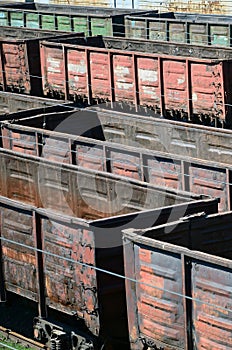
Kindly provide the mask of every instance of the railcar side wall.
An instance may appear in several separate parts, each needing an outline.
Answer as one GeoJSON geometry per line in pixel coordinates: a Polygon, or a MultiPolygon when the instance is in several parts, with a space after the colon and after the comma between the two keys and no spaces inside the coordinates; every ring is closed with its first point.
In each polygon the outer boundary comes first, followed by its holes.
{"type": "Polygon", "coordinates": [[[199,15],[192,13],[161,13],[158,18],[136,15],[137,16],[130,15],[125,18],[125,37],[139,39],[137,38],[161,41],[177,42],[189,44],[220,46],[231,47],[231,41],[230,39],[232,16],[205,15],[199,15]]]}
{"type": "MultiPolygon", "coordinates": [[[[57,161],[61,163],[77,165],[89,169],[100,171],[106,171],[110,173],[126,177],[177,190],[188,190],[194,193],[208,195],[220,200],[219,207],[221,211],[231,210],[231,185],[230,180],[232,176],[232,167],[228,165],[212,162],[205,162],[198,159],[158,152],[159,151],[147,151],[141,148],[130,147],[105,141],[104,142],[60,133],[55,136],[53,131],[43,131],[38,129],[10,124],[2,124],[2,144],[4,148],[17,152],[32,155],[39,156],[52,161],[57,161]]],[[[75,118],[79,118],[76,114],[75,118]]]]}
{"type": "MultiPolygon", "coordinates": [[[[190,202],[183,204],[150,210],[103,220],[89,221],[30,206],[1,196],[0,201],[1,215],[0,219],[1,254],[2,258],[1,262],[0,297],[3,302],[9,291],[38,302],[38,317],[46,320],[50,310],[54,309],[70,317],[73,332],[89,339],[96,337],[104,340],[106,336],[110,334],[111,338],[107,343],[107,349],[110,342],[114,349],[118,349],[117,338],[127,342],[128,338],[126,312],[124,279],[99,271],[94,267],[124,276],[121,234],[121,228],[129,228],[133,221],[133,226],[141,229],[146,226],[166,223],[169,218],[178,219],[181,215],[194,213],[203,210],[208,214],[217,212],[217,201],[209,199],[190,202]]],[[[37,325],[38,337],[49,339],[49,330],[56,326],[56,321],[50,319],[50,326],[44,329],[45,335],[41,333],[41,328],[37,325]]]]}
{"type": "Polygon", "coordinates": [[[230,240],[231,213],[209,217],[197,218],[176,222],[153,229],[140,231],[128,230],[124,236],[125,273],[129,278],[136,279],[136,283],[130,280],[126,281],[128,315],[131,349],[142,350],[145,344],[170,349],[174,348],[183,349],[205,347],[213,347],[225,349],[231,347],[231,332],[232,318],[230,310],[231,306],[232,278],[231,247],[230,240]]]}
{"type": "Polygon", "coordinates": [[[89,103],[106,101],[127,103],[136,106],[144,106],[152,109],[163,116],[186,118],[190,120],[205,118],[217,119],[228,122],[231,118],[229,109],[231,85],[230,81],[231,71],[231,61],[214,61],[203,59],[180,57],[171,55],[167,56],[160,54],[145,54],[141,52],[136,52],[88,47],[62,45],[41,42],[41,66],[43,81],[43,94],[47,96],[69,99],[81,99],[89,103]]]}

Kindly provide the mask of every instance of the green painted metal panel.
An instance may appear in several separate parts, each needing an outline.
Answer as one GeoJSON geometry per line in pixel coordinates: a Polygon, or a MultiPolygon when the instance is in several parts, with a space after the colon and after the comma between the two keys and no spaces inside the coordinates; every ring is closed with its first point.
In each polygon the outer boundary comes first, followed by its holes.
{"type": "Polygon", "coordinates": [[[91,32],[93,36],[96,35],[111,36],[113,35],[112,30],[112,18],[91,18],[91,32]]]}
{"type": "Polygon", "coordinates": [[[188,24],[189,30],[188,28],[189,35],[189,39],[191,44],[203,45],[207,45],[208,43],[208,34],[207,23],[201,24],[194,23],[190,23],[188,24]]]}
{"type": "Polygon", "coordinates": [[[151,40],[156,40],[167,41],[167,35],[166,26],[166,22],[162,21],[157,22],[149,21],[148,24],[148,38],[151,40]]]}
{"type": "Polygon", "coordinates": [[[172,41],[182,43],[186,43],[186,31],[187,29],[185,23],[177,22],[169,22],[169,40],[172,41]]]}
{"type": "Polygon", "coordinates": [[[54,30],[56,29],[55,24],[55,15],[49,15],[41,14],[41,17],[42,29],[54,30]]]}
{"type": "Polygon", "coordinates": [[[11,26],[24,27],[24,19],[23,12],[18,12],[10,11],[10,24],[11,26]]]}
{"type": "Polygon", "coordinates": [[[7,11],[1,10],[0,10],[0,25],[3,26],[7,26],[8,24],[8,18],[7,11]]]}
{"type": "Polygon", "coordinates": [[[77,16],[79,17],[74,17],[73,19],[74,31],[77,32],[84,32],[87,36],[89,35],[88,28],[88,19],[85,15],[84,17],[79,16],[81,17],[77,16]]]}
{"type": "Polygon", "coordinates": [[[125,21],[126,25],[126,33],[127,37],[134,38],[141,38],[146,39],[146,23],[144,19],[136,19],[132,18],[134,19],[128,19],[125,21]]]}
{"type": "Polygon", "coordinates": [[[71,24],[71,17],[69,16],[65,16],[57,15],[57,22],[58,30],[65,31],[72,31],[71,24]]]}
{"type": "Polygon", "coordinates": [[[34,28],[36,29],[40,28],[39,19],[39,14],[35,13],[27,13],[25,14],[26,18],[26,27],[30,28],[34,28]]]}
{"type": "Polygon", "coordinates": [[[213,45],[226,46],[230,46],[230,28],[228,24],[224,24],[226,25],[210,25],[210,32],[211,44],[213,45]]]}

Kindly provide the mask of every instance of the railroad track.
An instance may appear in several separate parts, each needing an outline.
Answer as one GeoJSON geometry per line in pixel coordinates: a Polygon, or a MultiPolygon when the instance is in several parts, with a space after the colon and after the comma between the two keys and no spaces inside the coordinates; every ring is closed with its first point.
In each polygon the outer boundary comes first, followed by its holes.
{"type": "Polygon", "coordinates": [[[10,345],[9,347],[1,342],[4,340],[8,340],[14,342],[15,344],[25,346],[26,348],[30,348],[38,350],[42,349],[47,350],[48,348],[47,346],[36,341],[32,339],[25,337],[22,335],[12,331],[11,330],[4,327],[0,326],[0,348],[4,348],[3,347],[12,349],[15,347],[11,346],[10,345]]]}

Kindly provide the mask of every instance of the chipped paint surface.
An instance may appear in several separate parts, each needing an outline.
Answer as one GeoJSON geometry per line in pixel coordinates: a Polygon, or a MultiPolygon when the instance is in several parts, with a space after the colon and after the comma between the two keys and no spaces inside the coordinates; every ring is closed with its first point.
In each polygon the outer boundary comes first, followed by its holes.
{"type": "Polygon", "coordinates": [[[110,80],[109,65],[110,65],[108,53],[107,52],[101,53],[96,52],[92,52],[91,54],[90,52],[90,75],[92,92],[92,96],[94,99],[98,99],[102,98],[108,100],[112,99],[111,98],[110,80]]]}
{"type": "MultiPolygon", "coordinates": [[[[97,311],[98,307],[98,302],[97,293],[88,293],[88,288],[92,289],[94,286],[97,290],[96,271],[89,267],[83,268],[81,272],[79,265],[65,261],[56,257],[46,255],[44,261],[45,269],[44,273],[45,279],[46,292],[48,297],[48,305],[70,314],[77,313],[77,315],[85,320],[87,326],[93,334],[98,335],[99,331],[99,315],[97,311]]],[[[48,252],[78,261],[94,266],[96,263],[95,257],[94,234],[92,231],[80,227],[80,225],[68,224],[61,221],[50,220],[47,218],[42,218],[42,230],[44,239],[43,248],[48,252]]]]}
{"type": "MultiPolygon", "coordinates": [[[[80,166],[90,169],[103,171],[131,178],[144,180],[149,183],[176,189],[190,189],[193,193],[209,195],[220,198],[219,211],[229,210],[231,206],[229,179],[232,173],[231,162],[232,153],[230,149],[231,138],[230,131],[224,131],[193,126],[184,123],[180,124],[157,119],[122,114],[105,111],[99,114],[99,118],[106,141],[97,140],[93,141],[74,135],[63,135],[46,130],[42,132],[36,129],[36,125],[40,128],[41,118],[36,122],[37,118],[26,118],[21,122],[25,125],[33,122],[34,127],[4,123],[2,126],[3,148],[31,155],[38,155],[52,161],[80,166]],[[173,153],[172,157],[160,154],[159,151],[173,153]],[[127,148],[129,138],[131,147],[127,148]],[[113,146],[110,141],[118,142],[113,146]],[[229,165],[222,165],[218,162],[223,162],[229,165]],[[140,148],[134,147],[139,144],[140,148]],[[15,139],[11,140],[13,134],[15,139]],[[206,164],[203,159],[207,160],[206,164]]],[[[49,180],[49,173],[45,172],[46,176],[46,189],[42,193],[51,192],[52,201],[46,204],[53,208],[57,207],[65,212],[68,208],[63,207],[62,200],[62,191],[68,195],[72,189],[69,184],[72,180],[67,178],[67,174],[64,170],[59,194],[59,174],[52,172],[49,180]],[[53,205],[53,196],[57,200],[53,205]]],[[[32,180],[27,183],[27,178],[33,177],[33,168],[28,168],[25,176],[14,173],[12,181],[23,181],[24,186],[28,186],[28,200],[32,200],[33,191],[32,180]]],[[[104,185],[101,190],[103,203],[108,204],[106,186],[104,185]]],[[[55,113],[48,123],[52,130],[57,121],[58,115],[55,113]]],[[[90,196],[90,190],[87,183],[83,183],[83,195],[90,196]]],[[[21,197],[19,188],[15,193],[12,187],[12,195],[21,197]]],[[[41,167],[40,174],[42,179],[43,172],[41,167]]],[[[59,114],[60,121],[63,114],[59,114]]],[[[94,195],[91,201],[96,200],[94,195]]],[[[63,119],[68,115],[64,114],[63,119]]]]}
{"type": "Polygon", "coordinates": [[[67,71],[69,86],[69,94],[72,96],[79,95],[83,97],[87,97],[88,93],[87,78],[87,67],[86,62],[84,58],[85,53],[82,51],[77,52],[77,51],[71,49],[69,50],[68,48],[67,53],[67,60],[68,62],[67,71]]]}
{"type": "Polygon", "coordinates": [[[63,53],[62,49],[56,49],[42,46],[41,47],[41,68],[43,80],[43,87],[45,95],[52,93],[58,96],[62,95],[64,97],[65,82],[64,78],[63,63],[63,53]]]}
{"type": "Polygon", "coordinates": [[[193,349],[203,347],[210,349],[227,349],[231,347],[232,323],[231,309],[232,281],[232,274],[230,244],[231,217],[231,213],[202,216],[194,216],[160,226],[143,230],[136,230],[132,229],[124,231],[124,244],[125,272],[127,276],[134,276],[144,284],[127,281],[126,286],[131,349],[143,349],[144,344],[170,349],[187,349],[187,344],[193,344],[193,349]]]}
{"type": "Polygon", "coordinates": [[[181,275],[181,260],[172,255],[158,252],[152,252],[147,249],[135,246],[136,279],[144,283],[148,283],[157,287],[157,289],[142,284],[137,286],[136,291],[138,313],[139,325],[141,336],[157,340],[162,342],[164,338],[166,343],[181,349],[184,345],[184,310],[181,296],[170,298],[170,294],[162,289],[181,294],[183,281],[181,275]]]}
{"type": "Polygon", "coordinates": [[[113,68],[114,82],[115,88],[114,92],[116,101],[121,101],[134,102],[134,92],[133,69],[133,64],[132,57],[128,55],[115,54],[113,57],[113,68]]]}
{"type": "Polygon", "coordinates": [[[147,56],[139,51],[133,54],[129,51],[116,50],[110,51],[104,48],[79,46],[73,45],[71,49],[67,46],[67,60],[64,61],[63,53],[63,46],[59,45],[51,47],[45,41],[42,45],[41,54],[43,61],[42,67],[44,79],[43,88],[45,95],[50,94],[54,96],[66,97],[72,99],[76,97],[88,102],[121,101],[131,104],[151,107],[158,113],[168,117],[184,117],[190,120],[201,119],[205,116],[222,121],[227,120],[231,96],[229,92],[231,88],[231,81],[227,79],[232,67],[231,60],[226,61],[220,60],[199,59],[195,57],[187,58],[185,54],[178,56],[167,56],[160,53],[147,56]]]}
{"type": "Polygon", "coordinates": [[[141,78],[141,81],[147,81],[151,83],[157,82],[158,78],[158,72],[155,72],[139,68],[141,69],[138,70],[138,75],[140,80],[141,78]]]}
{"type": "Polygon", "coordinates": [[[227,183],[226,171],[222,169],[212,168],[202,168],[193,163],[189,166],[189,176],[190,190],[195,193],[201,193],[207,195],[211,195],[216,198],[220,198],[219,208],[221,210],[227,206],[227,200],[228,200],[226,192],[226,181],[227,183]]]}
{"type": "MultiPolygon", "coordinates": [[[[38,293],[36,277],[37,277],[35,252],[27,248],[16,246],[14,244],[5,242],[6,243],[2,243],[2,249],[4,265],[5,282],[9,291],[18,293],[27,298],[38,301],[38,293]]],[[[14,208],[7,206],[1,205],[1,236],[10,240],[15,240],[20,243],[33,247],[35,238],[35,232],[33,232],[33,218],[32,213],[28,210],[14,208]]]]}
{"type": "Polygon", "coordinates": [[[81,59],[80,64],[76,64],[70,63],[68,65],[68,70],[76,73],[84,74],[86,73],[86,69],[84,60],[82,60],[81,59]]]}

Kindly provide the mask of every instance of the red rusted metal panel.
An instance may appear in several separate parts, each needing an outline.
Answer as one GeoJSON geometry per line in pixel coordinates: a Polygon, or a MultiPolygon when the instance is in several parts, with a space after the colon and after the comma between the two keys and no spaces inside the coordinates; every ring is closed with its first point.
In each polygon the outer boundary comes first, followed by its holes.
{"type": "Polygon", "coordinates": [[[146,161],[144,168],[146,179],[148,181],[151,183],[156,183],[157,185],[169,187],[179,189],[184,189],[183,176],[183,170],[181,166],[181,161],[176,159],[168,158],[168,155],[164,158],[155,155],[152,157],[145,157],[146,161]]]}
{"type": "Polygon", "coordinates": [[[102,144],[98,145],[97,143],[94,144],[91,139],[89,143],[79,140],[81,141],[74,141],[73,151],[74,153],[75,160],[75,164],[86,168],[93,169],[101,171],[105,171],[106,169],[106,162],[104,149],[102,144]]]}
{"type": "Polygon", "coordinates": [[[137,305],[139,324],[141,335],[147,338],[155,339],[161,342],[165,337],[165,341],[170,347],[183,348],[185,335],[184,328],[184,310],[181,296],[171,296],[171,291],[182,295],[183,285],[183,280],[181,276],[181,270],[182,264],[180,256],[176,257],[176,254],[170,254],[157,251],[150,251],[141,247],[135,247],[134,255],[135,257],[135,265],[137,269],[135,276],[136,280],[141,281],[136,293],[137,301],[137,305]],[[144,285],[143,283],[151,285],[151,287],[144,285]],[[157,289],[152,287],[156,285],[157,289]]]}
{"type": "MultiPolygon", "coordinates": [[[[29,94],[30,94],[31,90],[31,86],[30,81],[31,81],[30,74],[29,64],[27,56],[27,47],[26,43],[21,42],[5,43],[3,42],[1,46],[2,51],[4,59],[4,72],[6,83],[6,90],[23,92],[29,94]]],[[[38,64],[35,60],[35,65],[38,64]]]]}
{"type": "Polygon", "coordinates": [[[224,99],[224,87],[223,80],[224,82],[223,71],[224,67],[222,61],[221,63],[209,64],[201,64],[193,63],[191,64],[192,96],[192,105],[193,113],[198,114],[200,113],[208,115],[213,112],[215,116],[219,115],[220,113],[225,114],[224,99]]]}
{"type": "MultiPolygon", "coordinates": [[[[65,39],[62,47],[59,43],[51,45],[47,42],[42,42],[41,55],[43,60],[44,90],[45,94],[64,96],[71,98],[78,98],[96,101],[123,101],[130,104],[148,106],[166,116],[175,116],[193,118],[201,118],[205,116],[226,120],[229,109],[224,107],[224,103],[229,102],[229,96],[226,92],[230,90],[230,84],[226,77],[226,72],[231,71],[231,62],[219,61],[194,57],[187,59],[179,54],[179,48],[173,48],[173,54],[168,57],[160,52],[147,55],[141,52],[134,52],[118,50],[109,50],[98,47],[99,43],[94,43],[92,48],[88,46],[84,48],[74,44],[65,44],[65,39]],[[67,63],[63,54],[64,46],[67,51],[67,63]],[[68,79],[67,88],[65,83],[66,77],[66,70],[68,79]],[[70,96],[67,95],[68,88],[70,96]]],[[[132,48],[135,43],[131,42],[132,48]]],[[[113,42],[112,46],[118,44],[113,42]]]]}
{"type": "Polygon", "coordinates": [[[15,130],[13,130],[9,128],[2,128],[2,146],[5,148],[10,149],[17,152],[29,154],[37,156],[38,154],[37,150],[37,146],[36,133],[34,132],[29,132],[13,129],[15,130]]]}
{"type": "Polygon", "coordinates": [[[185,112],[188,110],[188,94],[187,85],[188,83],[187,78],[186,65],[186,61],[176,61],[172,58],[173,59],[166,59],[162,61],[164,86],[164,91],[165,109],[170,110],[168,111],[179,109],[185,112]]]}
{"type": "Polygon", "coordinates": [[[114,73],[112,74],[114,78],[114,89],[115,101],[125,101],[130,103],[134,103],[134,92],[133,94],[135,81],[133,79],[133,60],[131,55],[115,54],[113,57],[113,71],[114,73]]]}
{"type": "Polygon", "coordinates": [[[220,202],[219,207],[221,211],[228,207],[228,196],[226,187],[228,181],[226,171],[225,169],[211,168],[206,166],[202,167],[193,163],[192,162],[189,166],[188,174],[189,178],[189,190],[195,193],[199,193],[207,195],[212,195],[216,198],[220,198],[220,202]]]}
{"type": "Polygon", "coordinates": [[[43,91],[45,95],[57,97],[64,98],[65,94],[65,90],[64,63],[63,51],[59,48],[57,49],[53,47],[47,47],[41,46],[41,69],[43,84],[43,91]]]}
{"type": "Polygon", "coordinates": [[[41,137],[41,141],[43,146],[42,148],[42,152],[41,156],[46,159],[53,161],[64,163],[71,163],[71,154],[70,143],[68,137],[64,138],[60,137],[56,137],[51,134],[53,133],[46,135],[42,134],[41,137]]]}
{"type": "Polygon", "coordinates": [[[7,193],[7,197],[16,200],[21,201],[28,204],[35,205],[37,202],[37,194],[38,196],[36,185],[36,170],[33,164],[25,163],[22,159],[16,158],[8,158],[7,165],[5,165],[5,180],[8,184],[5,183],[4,193],[7,193]]]}
{"type": "Polygon", "coordinates": [[[139,180],[143,180],[143,175],[141,169],[141,162],[140,155],[135,153],[134,154],[128,150],[128,152],[121,152],[117,149],[110,149],[110,147],[107,151],[107,159],[109,162],[110,169],[107,169],[114,174],[118,174],[119,175],[128,177],[139,180]]]}
{"type": "Polygon", "coordinates": [[[137,60],[138,82],[138,86],[140,94],[139,95],[140,105],[151,106],[155,109],[160,107],[160,103],[161,91],[159,75],[159,64],[157,58],[152,58],[138,57],[137,60]]]}
{"type": "Polygon", "coordinates": [[[91,80],[91,84],[92,98],[97,100],[102,98],[105,100],[110,100],[111,98],[110,79],[109,68],[108,53],[106,52],[102,53],[94,52],[90,52],[89,56],[90,68],[91,80]]]}
{"type": "MultiPolygon", "coordinates": [[[[72,34],[59,31],[50,32],[37,29],[20,28],[14,29],[15,28],[0,26],[0,33],[1,38],[0,42],[1,72],[0,81],[0,85],[4,91],[10,91],[41,96],[42,94],[42,83],[40,53],[39,46],[40,38],[42,39],[62,36],[65,37],[72,37],[72,34]]],[[[81,33],[80,36],[84,36],[81,33]]]]}
{"type": "MultiPolygon", "coordinates": [[[[125,100],[136,105],[150,106],[165,116],[170,116],[187,117],[194,120],[195,118],[202,119],[205,115],[210,117],[229,121],[230,110],[229,106],[230,102],[230,83],[226,77],[231,68],[231,58],[227,50],[224,55],[215,51],[205,52],[202,46],[198,46],[190,49],[182,44],[171,44],[170,48],[163,43],[155,46],[154,42],[147,43],[147,41],[125,40],[121,44],[115,39],[104,38],[103,42],[106,47],[114,48],[114,51],[106,50],[111,54],[113,64],[108,64],[110,72],[110,76],[113,77],[113,87],[110,83],[108,88],[113,90],[111,100],[116,101],[121,99],[114,94],[119,87],[127,90],[126,86],[131,86],[131,95],[125,98],[125,100]],[[149,85],[148,83],[148,73],[146,73],[142,63],[142,70],[140,67],[140,60],[147,60],[149,74],[149,85]],[[201,107],[202,102],[197,102],[198,99],[197,94],[198,91],[202,92],[203,100],[206,100],[205,105],[201,107]],[[202,76],[207,78],[207,84],[197,78],[198,70],[202,76]],[[158,65],[158,74],[156,66],[149,68],[150,62],[161,61],[158,65]],[[121,71],[123,79],[117,83],[118,79],[118,69],[121,71]],[[206,91],[207,85],[209,83],[209,97],[206,91]],[[153,88],[149,90],[145,85],[151,86],[153,88]],[[150,53],[148,54],[143,54],[143,50],[150,53]],[[124,47],[128,50],[122,51],[124,47]],[[223,108],[225,102],[227,107],[223,108]],[[143,78],[140,83],[140,76],[143,78]]],[[[107,52],[103,49],[97,48],[100,43],[94,43],[95,48],[86,47],[88,51],[97,54],[107,52]]],[[[108,80],[108,69],[105,74],[105,79],[108,80]]],[[[81,49],[76,46],[75,50],[79,51],[81,49]]],[[[92,85],[91,78],[89,84],[92,85]]],[[[102,94],[101,98],[105,99],[102,94]]],[[[206,51],[209,50],[207,46],[206,51]]]]}
{"type": "MultiPolygon", "coordinates": [[[[67,49],[67,62],[68,80],[69,96],[73,99],[76,95],[80,96],[80,98],[86,99],[88,95],[88,91],[87,68],[87,64],[86,60],[85,51],[83,50],[78,51],[70,49],[67,49]]],[[[43,47],[45,51],[45,49],[47,48],[43,47]]]]}
{"type": "Polygon", "coordinates": [[[43,249],[48,252],[57,256],[48,255],[44,255],[44,262],[45,270],[44,272],[47,298],[47,306],[54,308],[58,310],[72,315],[77,313],[78,317],[84,320],[90,331],[95,335],[99,335],[99,319],[97,290],[96,271],[90,267],[81,267],[77,262],[82,262],[91,266],[96,266],[95,252],[94,233],[88,228],[81,227],[81,224],[73,224],[71,222],[66,222],[61,218],[59,219],[42,217],[41,222],[43,237],[43,249]],[[73,262],[66,261],[62,258],[71,258],[73,262]]]}

